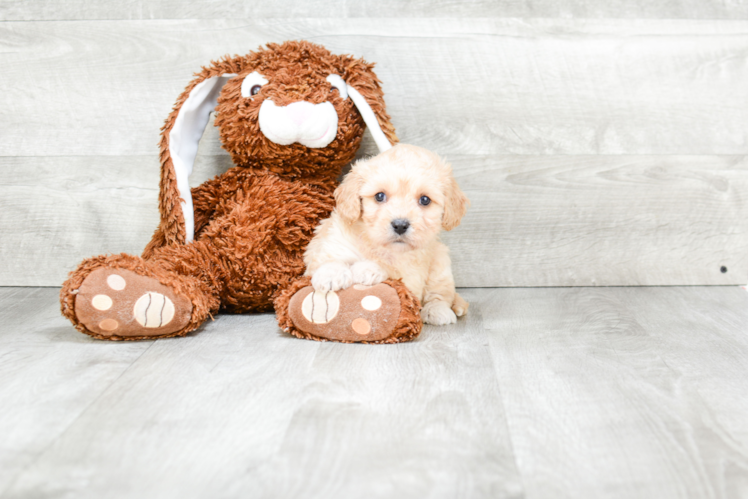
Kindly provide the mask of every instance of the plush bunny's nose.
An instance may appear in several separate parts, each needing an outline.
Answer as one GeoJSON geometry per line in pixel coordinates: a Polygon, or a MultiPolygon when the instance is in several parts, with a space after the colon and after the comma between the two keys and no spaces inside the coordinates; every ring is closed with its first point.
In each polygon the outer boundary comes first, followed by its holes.
{"type": "Polygon", "coordinates": [[[270,99],[266,99],[261,105],[259,115],[259,123],[262,133],[272,142],[282,145],[289,145],[297,142],[311,148],[324,148],[334,140],[337,134],[338,117],[335,109],[330,101],[318,104],[302,101],[292,103],[286,106],[278,106],[270,99]]]}
{"type": "Polygon", "coordinates": [[[313,112],[313,104],[306,102],[297,102],[286,106],[286,113],[297,126],[301,126],[310,116],[313,112]]]}

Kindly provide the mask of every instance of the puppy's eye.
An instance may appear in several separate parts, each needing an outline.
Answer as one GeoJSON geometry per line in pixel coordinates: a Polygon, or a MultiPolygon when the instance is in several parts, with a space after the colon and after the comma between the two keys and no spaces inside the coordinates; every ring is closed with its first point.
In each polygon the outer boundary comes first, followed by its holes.
{"type": "Polygon", "coordinates": [[[384,192],[378,192],[374,197],[377,202],[383,202],[386,200],[386,196],[384,192]]]}
{"type": "Polygon", "coordinates": [[[426,197],[425,195],[420,197],[419,202],[420,205],[425,206],[429,205],[431,203],[431,199],[427,196],[426,197]]]}
{"type": "Polygon", "coordinates": [[[255,85],[251,87],[250,94],[253,96],[259,93],[261,88],[261,86],[259,85],[255,85]]]}

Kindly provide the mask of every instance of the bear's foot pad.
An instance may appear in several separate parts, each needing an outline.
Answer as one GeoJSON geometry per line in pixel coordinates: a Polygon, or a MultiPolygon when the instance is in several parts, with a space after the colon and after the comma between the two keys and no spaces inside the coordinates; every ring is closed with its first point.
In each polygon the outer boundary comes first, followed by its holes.
{"type": "Polygon", "coordinates": [[[400,299],[396,290],[384,283],[371,286],[357,284],[345,289],[334,292],[317,292],[310,286],[306,286],[294,294],[289,303],[288,314],[297,329],[321,339],[334,340],[344,342],[375,342],[384,340],[393,335],[401,310],[400,299]]]}
{"type": "Polygon", "coordinates": [[[84,279],[75,297],[75,312],[78,319],[83,326],[96,335],[113,339],[120,337],[157,337],[174,333],[182,329],[189,323],[193,306],[187,298],[177,294],[154,278],[145,277],[128,270],[115,268],[116,269],[97,269],[84,279]]]}

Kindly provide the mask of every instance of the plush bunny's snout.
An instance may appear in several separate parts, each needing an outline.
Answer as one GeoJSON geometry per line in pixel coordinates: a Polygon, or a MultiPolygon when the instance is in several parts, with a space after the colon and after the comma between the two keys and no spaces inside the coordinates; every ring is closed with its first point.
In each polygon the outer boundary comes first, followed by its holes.
{"type": "Polygon", "coordinates": [[[267,139],[279,145],[289,145],[297,142],[309,148],[325,148],[336,138],[338,125],[338,115],[333,105],[329,101],[318,104],[302,101],[292,103],[286,106],[278,106],[270,99],[265,99],[261,105],[259,115],[259,122],[260,130],[267,139]]]}

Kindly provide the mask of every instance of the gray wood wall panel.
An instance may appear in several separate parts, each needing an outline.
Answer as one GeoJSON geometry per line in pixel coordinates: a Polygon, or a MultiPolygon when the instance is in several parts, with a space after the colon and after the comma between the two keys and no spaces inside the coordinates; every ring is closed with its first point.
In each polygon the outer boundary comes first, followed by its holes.
{"type": "MultiPolygon", "coordinates": [[[[471,199],[472,206],[460,227],[443,237],[451,249],[458,286],[519,286],[733,284],[748,283],[748,206],[748,158],[741,156],[532,156],[520,155],[498,156],[448,155],[460,184],[471,199]]],[[[0,213],[0,282],[9,285],[59,285],[81,259],[101,253],[140,253],[157,225],[157,161],[154,156],[0,158],[0,169],[6,174],[0,192],[4,208],[0,213]]],[[[232,166],[230,156],[199,156],[192,181],[196,184],[232,166]]]]}
{"type": "Polygon", "coordinates": [[[735,288],[695,288],[511,289],[493,290],[480,304],[501,388],[515,455],[527,498],[617,498],[638,497],[661,498],[744,498],[748,493],[748,443],[746,383],[748,372],[745,326],[748,319],[745,290],[735,288]]]}
{"type": "MultiPolygon", "coordinates": [[[[748,69],[744,56],[748,42],[748,21],[445,19],[131,21],[10,23],[0,24],[2,101],[0,120],[4,127],[0,156],[61,155],[153,155],[158,131],[175,100],[200,66],[227,53],[245,53],[265,42],[306,38],[325,45],[334,52],[351,52],[378,63],[377,71],[384,84],[388,107],[402,139],[443,153],[462,154],[748,154],[747,112],[743,103],[748,102],[748,69]]],[[[208,153],[220,151],[217,142],[208,153]]]]}
{"type": "Polygon", "coordinates": [[[457,281],[460,286],[546,286],[720,284],[743,284],[748,282],[748,209],[745,202],[748,191],[748,158],[741,156],[590,156],[466,156],[453,159],[459,182],[474,203],[461,226],[443,238],[451,247],[457,281]]]}
{"type": "Polygon", "coordinates": [[[0,21],[34,20],[169,19],[262,18],[335,17],[521,17],[640,18],[748,19],[748,4],[743,0],[661,0],[654,2],[647,0],[632,0],[615,2],[595,0],[410,0],[276,0],[272,1],[210,0],[197,1],[165,0],[123,0],[118,2],[82,0],[68,0],[52,2],[41,0],[0,0],[0,21]]]}
{"type": "MultiPolygon", "coordinates": [[[[452,245],[457,282],[462,286],[510,286],[732,284],[748,282],[745,203],[748,105],[748,20],[704,19],[569,19],[568,11],[594,16],[593,2],[558,3],[560,11],[538,2],[517,3],[518,7],[549,13],[545,18],[500,18],[509,4],[439,3],[434,9],[466,9],[464,16],[496,7],[482,18],[295,18],[304,11],[291,9],[286,17],[264,19],[0,22],[0,164],[5,175],[0,186],[2,244],[0,248],[0,285],[57,285],[83,257],[109,252],[140,253],[156,225],[157,152],[158,131],[178,95],[201,64],[227,53],[244,53],[266,42],[304,37],[326,45],[334,52],[351,52],[377,62],[390,111],[402,140],[429,148],[450,158],[474,204],[462,227],[444,238],[452,245]]],[[[212,126],[201,142],[197,182],[231,165],[212,126]]],[[[717,18],[745,7],[745,2],[704,2],[700,16],[717,18]]],[[[665,2],[657,5],[674,16],[691,3],[665,2]]],[[[2,8],[33,11],[35,4],[4,3],[2,8]]],[[[90,12],[115,12],[119,7],[93,3],[90,12]]],[[[361,156],[377,151],[367,134],[361,156]]],[[[217,4],[188,4],[186,9],[220,9],[217,4]]],[[[146,16],[146,4],[120,4],[146,16]]],[[[628,4],[609,11],[624,18],[628,4]]],[[[77,3],[53,4],[62,12],[77,3]]],[[[642,6],[640,17],[657,16],[642,6]]],[[[147,4],[155,10],[172,4],[147,4]]]]}
{"type": "Polygon", "coordinates": [[[126,252],[140,254],[158,224],[157,194],[158,190],[158,161],[156,157],[23,157],[0,158],[0,170],[5,175],[0,189],[2,205],[0,212],[0,232],[2,239],[0,246],[0,283],[13,286],[58,286],[83,258],[105,253],[126,252]]]}

